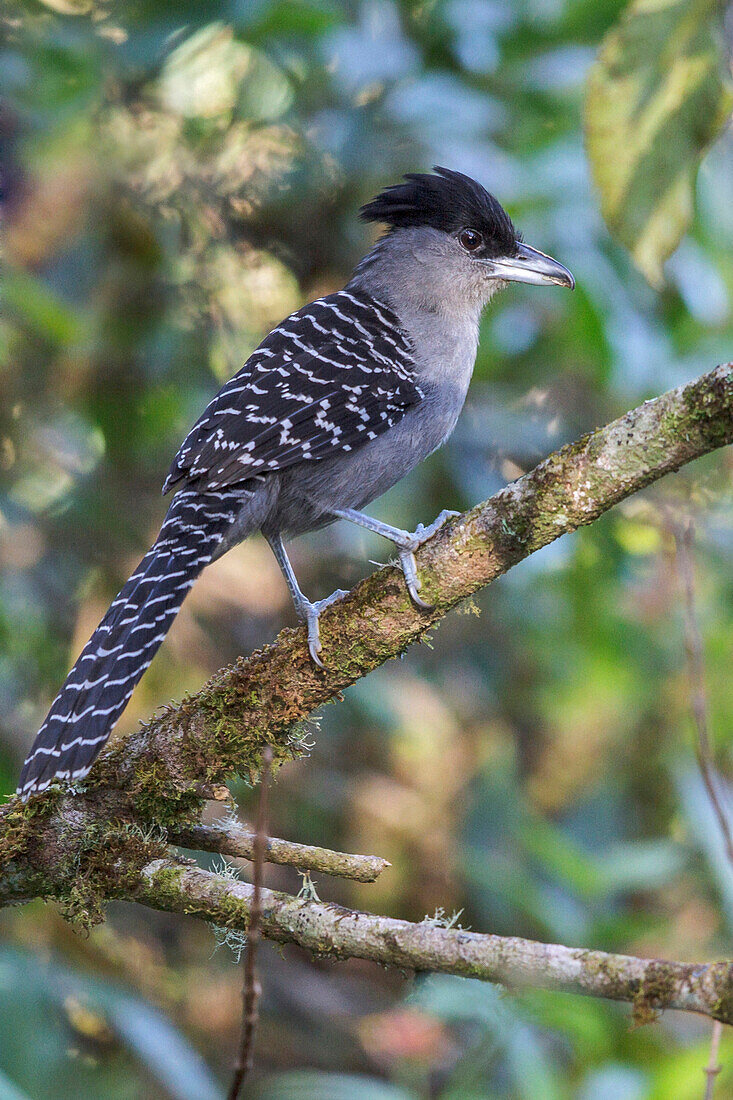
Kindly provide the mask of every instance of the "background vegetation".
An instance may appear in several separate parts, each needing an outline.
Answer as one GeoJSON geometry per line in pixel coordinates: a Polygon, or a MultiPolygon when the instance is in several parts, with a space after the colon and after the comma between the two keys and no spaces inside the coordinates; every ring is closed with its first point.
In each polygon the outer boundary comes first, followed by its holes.
{"type": "MultiPolygon", "coordinates": [[[[561,442],[730,357],[733,322],[733,137],[720,126],[730,104],[719,78],[724,41],[710,2],[642,4],[621,22],[617,0],[455,0],[427,3],[243,0],[118,5],[85,0],[5,4],[0,144],[5,199],[4,309],[0,325],[0,793],[12,792],[22,757],[76,653],[153,537],[165,510],[158,489],[180,439],[212,392],[238,368],[269,327],[306,299],[340,286],[370,241],[356,207],[403,172],[445,163],[476,175],[507,205],[528,241],[566,262],[579,282],[575,294],[513,286],[486,313],[471,399],[452,442],[378,503],[373,512],[406,526],[482,499],[561,442]],[[695,181],[695,217],[661,280],[662,263],[688,225],[698,156],[717,133],[695,181]],[[634,93],[654,109],[644,119],[621,109],[634,93]],[[639,25],[652,8],[665,23],[639,25]]],[[[692,516],[711,723],[722,774],[733,769],[731,454],[710,457],[586,529],[537,554],[483,594],[472,614],[452,615],[432,640],[362,681],[322,715],[310,758],[282,769],[270,797],[273,834],[384,856],[394,865],[375,885],[318,882],[320,896],[411,919],[461,909],[465,927],[631,953],[700,960],[731,953],[733,878],[695,760],[672,525],[692,516]]],[[[350,1100],[699,1097],[710,1028],[675,1013],[634,1032],[627,1008],[549,993],[506,994],[483,984],[434,975],[409,981],[358,963],[334,965],[266,946],[260,954],[264,994],[253,1097],[350,1100]]],[[[206,926],[120,904],[86,941],[75,937],[50,906],[0,913],[0,1097],[220,1097],[238,1032],[240,972],[206,926]]],[[[265,543],[253,539],[203,574],[118,727],[120,733],[293,621],[287,593],[265,543]]],[[[306,592],[319,595],[352,584],[387,547],[342,524],[292,547],[306,592]]],[[[719,1091],[733,1090],[733,1044],[725,1040],[719,1091]]],[[[267,884],[298,890],[296,873],[269,866],[267,884]]],[[[234,792],[246,817],[254,801],[244,783],[234,792]]]]}

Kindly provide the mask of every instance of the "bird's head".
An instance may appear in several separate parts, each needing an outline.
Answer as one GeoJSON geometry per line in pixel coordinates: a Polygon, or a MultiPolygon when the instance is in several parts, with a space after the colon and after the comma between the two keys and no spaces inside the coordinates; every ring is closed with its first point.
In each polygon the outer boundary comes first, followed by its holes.
{"type": "Polygon", "coordinates": [[[557,261],[525,243],[500,203],[475,180],[457,171],[436,166],[434,174],[407,174],[404,182],[387,188],[360,210],[362,219],[386,224],[390,229],[384,241],[392,246],[380,250],[385,259],[398,252],[413,266],[416,279],[428,282],[448,300],[456,294],[485,304],[496,289],[511,281],[541,285],[552,284],[573,288],[575,284],[571,272],[557,261]]]}

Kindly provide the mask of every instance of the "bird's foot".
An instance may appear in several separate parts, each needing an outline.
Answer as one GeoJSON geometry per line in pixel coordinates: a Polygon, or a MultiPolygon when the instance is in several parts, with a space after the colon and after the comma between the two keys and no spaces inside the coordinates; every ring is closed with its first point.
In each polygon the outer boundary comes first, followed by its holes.
{"type": "Polygon", "coordinates": [[[299,614],[307,629],[308,647],[311,658],[316,666],[322,669],[326,668],[320,657],[322,650],[319,627],[319,618],[322,611],[341,598],[345,597],[348,593],[343,590],[336,590],[329,597],[313,602],[304,599],[299,607],[299,614]]]}
{"type": "Polygon", "coordinates": [[[427,526],[419,523],[412,535],[416,542],[415,549],[416,549],[436,534],[445,524],[450,519],[458,517],[461,513],[455,510],[443,509],[432,523],[427,526]]]}
{"type": "Polygon", "coordinates": [[[410,596],[416,606],[422,610],[428,611],[432,610],[432,606],[421,599],[418,593],[422,585],[418,574],[416,560],[414,555],[416,550],[426,542],[450,519],[461,514],[455,510],[443,510],[433,522],[426,526],[419,524],[413,533],[405,532],[405,541],[396,542],[400,564],[410,596]]]}

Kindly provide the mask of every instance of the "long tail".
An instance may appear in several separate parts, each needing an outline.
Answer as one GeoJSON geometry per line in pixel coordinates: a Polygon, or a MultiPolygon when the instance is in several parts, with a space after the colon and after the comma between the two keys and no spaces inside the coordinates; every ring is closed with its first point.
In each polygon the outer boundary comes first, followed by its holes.
{"type": "Polygon", "coordinates": [[[181,490],[173,500],[157,540],[117,596],[74,665],[38,733],[21,773],[17,792],[25,799],[31,792],[44,790],[54,778],[72,780],[85,777],[126,705],[138,681],[151,662],[197,576],[211,560],[242,504],[233,494],[201,493],[181,490]]]}

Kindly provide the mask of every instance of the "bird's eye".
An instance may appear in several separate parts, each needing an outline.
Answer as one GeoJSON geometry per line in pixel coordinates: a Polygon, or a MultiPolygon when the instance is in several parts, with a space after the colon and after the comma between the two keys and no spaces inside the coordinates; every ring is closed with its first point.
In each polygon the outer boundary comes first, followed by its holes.
{"type": "Polygon", "coordinates": [[[470,228],[466,228],[461,231],[458,238],[460,244],[467,252],[471,253],[476,251],[483,245],[483,238],[480,232],[470,228]]]}

